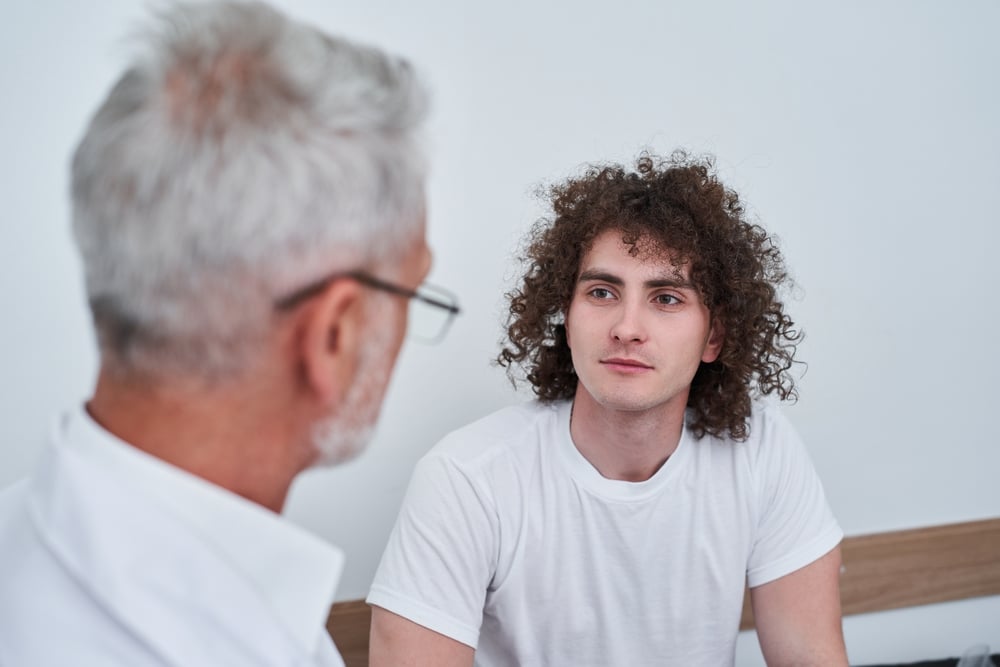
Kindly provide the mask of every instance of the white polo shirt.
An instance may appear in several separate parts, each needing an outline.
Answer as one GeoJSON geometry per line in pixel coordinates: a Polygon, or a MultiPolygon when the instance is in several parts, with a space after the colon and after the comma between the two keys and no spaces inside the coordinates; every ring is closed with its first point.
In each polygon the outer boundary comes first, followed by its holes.
{"type": "Polygon", "coordinates": [[[343,553],[267,509],[138,450],[105,431],[81,408],[60,420],[36,472],[0,496],[0,665],[89,665],[295,665],[340,666],[344,665],[324,627],[343,565],[343,553]]]}

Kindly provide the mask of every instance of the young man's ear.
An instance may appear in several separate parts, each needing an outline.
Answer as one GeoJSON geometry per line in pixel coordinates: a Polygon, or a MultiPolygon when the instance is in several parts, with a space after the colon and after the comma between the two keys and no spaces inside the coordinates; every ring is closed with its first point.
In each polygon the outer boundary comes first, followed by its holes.
{"type": "Polygon", "coordinates": [[[714,362],[720,355],[725,337],[725,327],[718,317],[713,317],[709,333],[701,360],[702,362],[709,363],[714,362]]]}
{"type": "Polygon", "coordinates": [[[346,278],[335,280],[310,304],[308,312],[303,314],[303,330],[299,352],[304,374],[304,380],[308,388],[324,406],[331,406],[339,402],[354,379],[363,323],[362,287],[355,281],[346,278]]]}

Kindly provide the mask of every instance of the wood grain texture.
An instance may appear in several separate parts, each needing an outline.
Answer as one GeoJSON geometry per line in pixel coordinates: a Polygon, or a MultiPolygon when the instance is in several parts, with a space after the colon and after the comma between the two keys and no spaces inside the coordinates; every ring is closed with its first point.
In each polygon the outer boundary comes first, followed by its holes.
{"type": "Polygon", "coordinates": [[[371,609],[364,600],[359,599],[333,604],[327,622],[327,628],[344,660],[346,667],[368,667],[369,634],[371,618],[371,609]]]}
{"type": "MultiPolygon", "coordinates": [[[[843,567],[841,579],[841,596],[844,615],[886,610],[983,596],[1000,594],[1000,519],[986,520],[844,538],[842,545],[843,567]]],[[[366,667],[371,613],[367,604],[361,599],[333,604],[327,626],[348,667],[366,667]]],[[[741,629],[754,627],[749,595],[745,595],[741,629]]]]}
{"type": "MultiPolygon", "coordinates": [[[[848,615],[1000,594],[1000,519],[986,520],[844,538],[842,545],[843,565],[841,579],[841,595],[843,614],[848,615]]],[[[748,594],[744,601],[741,629],[753,628],[753,618],[748,594]]]]}

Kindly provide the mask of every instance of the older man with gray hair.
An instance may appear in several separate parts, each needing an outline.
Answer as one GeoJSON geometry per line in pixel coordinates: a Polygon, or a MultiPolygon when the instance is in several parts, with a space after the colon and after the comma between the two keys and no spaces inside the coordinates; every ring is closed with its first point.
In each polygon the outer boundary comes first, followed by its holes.
{"type": "Polygon", "coordinates": [[[407,327],[409,302],[438,313],[437,336],[458,310],[449,296],[420,287],[431,265],[424,220],[424,165],[415,137],[424,116],[425,95],[407,62],[296,23],[262,4],[216,3],[174,6],[158,16],[146,38],[146,53],[128,68],[99,107],[76,151],[72,165],[73,222],[102,359],[92,400],[59,420],[35,474],[0,495],[0,665],[92,665],[343,665],[323,627],[342,565],[341,552],[279,518],[293,478],[312,465],[341,463],[364,447],[407,327]]]}

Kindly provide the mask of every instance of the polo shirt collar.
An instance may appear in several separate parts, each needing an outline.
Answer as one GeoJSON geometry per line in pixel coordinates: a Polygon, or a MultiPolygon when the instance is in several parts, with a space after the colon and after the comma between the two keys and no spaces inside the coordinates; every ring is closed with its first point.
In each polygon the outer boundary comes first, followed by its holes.
{"type": "Polygon", "coordinates": [[[284,628],[305,653],[315,655],[325,632],[325,625],[345,560],[343,552],[268,509],[133,447],[101,427],[82,407],[62,419],[60,440],[71,446],[76,455],[103,469],[177,518],[245,578],[274,613],[284,628]]]}

